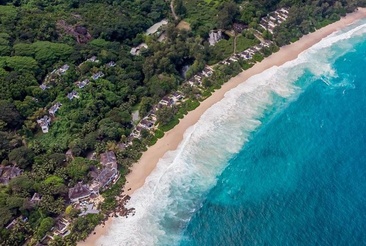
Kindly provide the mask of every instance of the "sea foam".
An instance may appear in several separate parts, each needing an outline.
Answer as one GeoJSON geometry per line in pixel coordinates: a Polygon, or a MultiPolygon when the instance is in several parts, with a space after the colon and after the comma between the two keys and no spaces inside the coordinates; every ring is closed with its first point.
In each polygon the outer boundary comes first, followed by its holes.
{"type": "Polygon", "coordinates": [[[280,106],[285,106],[288,101],[295,100],[305,87],[314,81],[307,81],[303,84],[298,84],[298,78],[305,73],[309,72],[320,78],[337,77],[329,60],[342,55],[345,50],[333,48],[334,44],[347,47],[347,39],[357,36],[361,37],[366,31],[366,26],[364,22],[349,27],[345,30],[331,35],[309,49],[300,54],[298,58],[279,67],[273,67],[259,74],[252,77],[234,89],[226,93],[224,99],[217,103],[205,112],[197,123],[186,131],[184,138],[177,150],[166,153],[141,188],[134,193],[128,205],[136,209],[136,214],[128,218],[119,218],[114,221],[107,234],[98,241],[97,245],[150,245],[177,245],[181,239],[183,230],[193,214],[199,207],[206,194],[217,183],[217,177],[225,168],[229,159],[235,157],[236,154],[250,138],[252,132],[256,130],[261,124],[261,119],[266,112],[280,106]]]}

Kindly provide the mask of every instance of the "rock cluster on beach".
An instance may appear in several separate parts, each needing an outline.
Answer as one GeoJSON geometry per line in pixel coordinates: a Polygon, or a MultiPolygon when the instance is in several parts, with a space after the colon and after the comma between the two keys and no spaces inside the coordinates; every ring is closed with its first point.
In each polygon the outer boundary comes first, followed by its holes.
{"type": "Polygon", "coordinates": [[[113,211],[113,216],[117,217],[119,216],[128,218],[128,216],[132,214],[132,216],[135,215],[135,208],[127,208],[126,206],[131,197],[128,195],[126,195],[122,197],[117,197],[117,200],[118,204],[114,212],[113,211]]]}

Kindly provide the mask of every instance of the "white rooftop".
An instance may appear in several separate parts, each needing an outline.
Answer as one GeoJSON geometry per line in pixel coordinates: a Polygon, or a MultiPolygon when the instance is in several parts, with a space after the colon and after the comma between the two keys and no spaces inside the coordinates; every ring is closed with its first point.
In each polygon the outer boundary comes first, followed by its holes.
{"type": "Polygon", "coordinates": [[[146,34],[148,35],[156,33],[160,27],[167,24],[169,22],[165,19],[161,20],[161,21],[154,24],[154,25],[147,29],[146,34]]]}

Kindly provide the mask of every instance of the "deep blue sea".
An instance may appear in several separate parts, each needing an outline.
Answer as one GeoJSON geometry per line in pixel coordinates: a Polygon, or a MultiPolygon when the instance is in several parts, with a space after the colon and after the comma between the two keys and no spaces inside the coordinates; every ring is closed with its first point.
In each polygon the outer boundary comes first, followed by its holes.
{"type": "Polygon", "coordinates": [[[128,219],[122,219],[115,222],[110,232],[101,242],[105,245],[177,245],[186,246],[217,245],[366,245],[366,25],[366,21],[361,21],[333,34],[300,55],[297,59],[253,77],[227,94],[223,100],[205,113],[197,124],[188,131],[178,150],[167,154],[142,188],[135,193],[131,201],[131,206],[136,208],[136,215],[128,219]]]}

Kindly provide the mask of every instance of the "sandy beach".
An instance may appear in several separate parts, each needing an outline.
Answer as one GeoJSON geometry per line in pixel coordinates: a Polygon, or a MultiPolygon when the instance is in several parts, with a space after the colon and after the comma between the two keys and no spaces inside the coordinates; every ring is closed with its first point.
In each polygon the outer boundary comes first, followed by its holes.
{"type": "MultiPolygon", "coordinates": [[[[341,29],[358,20],[366,17],[366,8],[359,8],[358,10],[350,14],[338,21],[303,37],[299,41],[283,47],[277,52],[266,58],[262,62],[258,63],[249,69],[232,78],[218,90],[214,92],[211,96],[201,103],[199,107],[187,114],[180,122],[177,126],[165,134],[163,138],[159,139],[157,143],[144,152],[140,160],[132,166],[131,171],[126,177],[127,181],[125,188],[125,194],[131,195],[144,184],[145,180],[154,169],[158,163],[159,159],[163,157],[166,152],[176,149],[182,140],[185,132],[188,128],[196,123],[205,111],[224,97],[225,93],[242,83],[252,76],[258,74],[271,67],[281,65],[288,61],[294,60],[302,52],[320,41],[320,40],[336,31],[341,29]]],[[[95,245],[99,237],[107,233],[113,219],[109,219],[104,226],[98,226],[93,233],[89,236],[85,242],[78,243],[78,245],[95,245]]]]}

